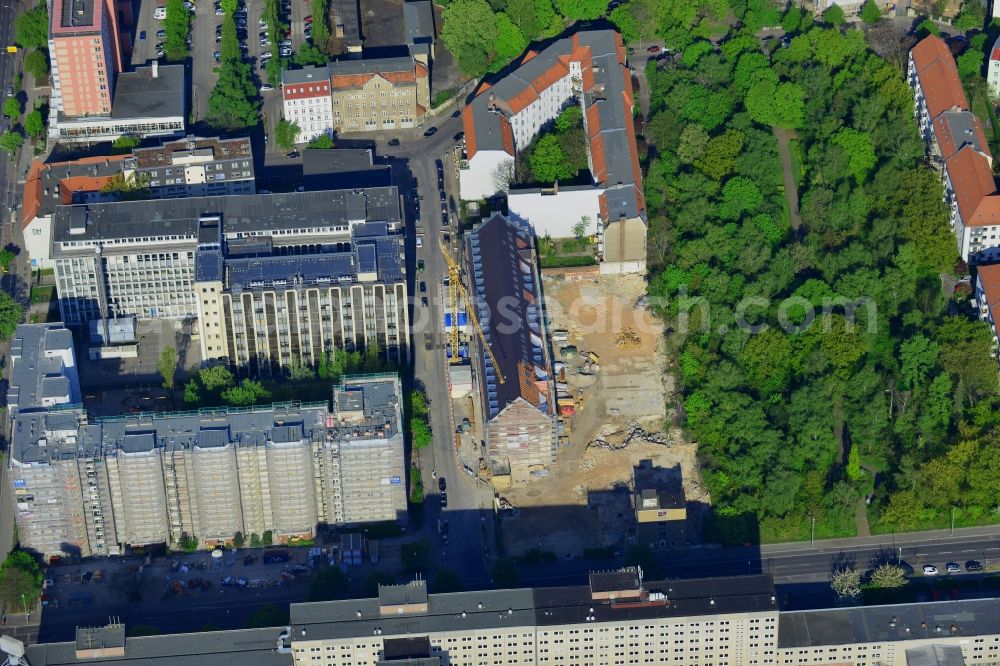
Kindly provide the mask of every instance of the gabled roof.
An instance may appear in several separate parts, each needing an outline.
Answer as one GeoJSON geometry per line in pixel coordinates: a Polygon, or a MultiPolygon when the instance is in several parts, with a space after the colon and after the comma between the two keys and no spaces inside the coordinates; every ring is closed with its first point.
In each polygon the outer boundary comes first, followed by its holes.
{"type": "Polygon", "coordinates": [[[922,40],[911,49],[911,55],[915,67],[918,72],[926,67],[936,60],[941,59],[954,61],[947,44],[940,37],[930,34],[922,40]]]}
{"type": "Polygon", "coordinates": [[[32,162],[24,187],[21,223],[23,227],[31,223],[35,218],[49,215],[55,210],[56,206],[73,203],[77,193],[98,191],[114,175],[122,172],[122,162],[132,156],[128,154],[104,157],[90,157],[73,161],[46,163],[36,160],[32,162]]]}
{"type": "Polygon", "coordinates": [[[954,109],[969,110],[969,105],[954,62],[949,55],[948,59],[938,59],[921,70],[917,74],[930,118],[935,119],[943,112],[954,109]]]}
{"type": "Polygon", "coordinates": [[[993,264],[991,265],[981,265],[976,268],[977,274],[977,285],[983,292],[994,325],[1000,325],[1000,264],[993,264]]]}
{"type": "Polygon", "coordinates": [[[977,151],[970,145],[962,149],[947,162],[946,167],[962,220],[965,227],[995,225],[1000,224],[1000,200],[989,162],[985,155],[977,151]]]}
{"type": "Polygon", "coordinates": [[[984,132],[978,119],[971,111],[947,111],[943,113],[934,120],[934,134],[937,139],[942,159],[947,160],[968,144],[988,157],[991,156],[984,132]]]}

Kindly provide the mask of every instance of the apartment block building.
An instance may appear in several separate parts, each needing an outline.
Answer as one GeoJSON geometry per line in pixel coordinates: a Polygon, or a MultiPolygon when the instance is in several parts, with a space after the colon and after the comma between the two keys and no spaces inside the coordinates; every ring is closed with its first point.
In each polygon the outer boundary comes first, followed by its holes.
{"type": "Polygon", "coordinates": [[[472,355],[475,383],[485,420],[486,443],[494,478],[509,474],[512,483],[526,483],[530,471],[554,463],[556,454],[556,438],[554,434],[554,387],[541,302],[541,288],[532,236],[527,224],[510,221],[500,214],[495,214],[467,235],[466,244],[470,295],[492,355],[480,346],[472,355]]]}
{"type": "Polygon", "coordinates": [[[399,194],[395,187],[248,196],[219,196],[62,206],[54,214],[52,248],[61,313],[67,325],[82,325],[92,320],[132,315],[141,318],[171,318],[197,321],[203,360],[228,359],[232,364],[265,371],[293,362],[316,363],[323,352],[334,348],[353,350],[375,345],[392,359],[404,360],[408,333],[399,194]]]}
{"type": "Polygon", "coordinates": [[[52,107],[68,118],[111,114],[112,94],[118,73],[123,71],[122,49],[119,36],[115,0],[54,0],[50,7],[49,51],[51,55],[52,107]]]}
{"type": "Polygon", "coordinates": [[[420,125],[430,103],[429,72],[427,64],[411,56],[401,57],[336,61],[321,67],[311,67],[283,72],[282,94],[285,119],[298,124],[302,130],[299,140],[304,142],[323,133],[357,132],[415,127],[420,125]]]}
{"type": "Polygon", "coordinates": [[[915,113],[920,131],[928,145],[928,153],[941,169],[952,230],[955,235],[958,253],[965,262],[979,263],[1000,258],[1000,198],[992,172],[992,156],[979,121],[971,111],[949,47],[938,36],[928,35],[911,50],[908,61],[908,80],[914,92],[915,113]]]}
{"type": "Polygon", "coordinates": [[[181,140],[165,142],[159,147],[139,148],[128,154],[48,163],[37,160],[32,163],[25,181],[21,214],[22,231],[32,268],[54,269],[54,261],[51,257],[52,217],[58,205],[105,202],[117,200],[115,194],[101,191],[113,185],[115,179],[122,179],[142,186],[141,195],[151,199],[240,194],[254,194],[256,190],[251,144],[248,138],[221,139],[189,136],[181,140]]]}
{"type": "Polygon", "coordinates": [[[987,65],[987,82],[994,95],[1000,95],[1000,37],[994,43],[989,53],[989,57],[987,65]]]}
{"type": "Polygon", "coordinates": [[[979,318],[988,324],[992,328],[994,353],[1000,348],[1000,306],[1000,264],[989,264],[976,267],[975,288],[975,295],[974,300],[979,318]]]}
{"type": "Polygon", "coordinates": [[[537,235],[562,234],[582,219],[578,211],[582,205],[595,226],[602,273],[644,272],[646,256],[646,215],[632,112],[634,102],[624,46],[620,35],[612,30],[582,30],[539,51],[529,50],[511,73],[490,85],[484,84],[472,102],[463,109],[466,155],[460,166],[460,187],[462,199],[480,199],[508,189],[510,172],[516,153],[526,147],[568,105],[579,104],[583,113],[589,164],[595,198],[580,194],[580,188],[562,191],[555,189],[521,195],[515,215],[531,224],[537,235]],[[564,214],[550,215],[561,197],[569,199],[564,214]]]}
{"type": "Polygon", "coordinates": [[[122,624],[77,629],[76,642],[27,645],[26,657],[32,666],[64,666],[110,662],[123,666],[145,664],[151,659],[209,662],[223,666],[467,666],[553,666],[683,664],[687,666],[955,666],[1000,664],[1000,599],[979,599],[798,611],[778,610],[773,582],[766,576],[635,582],[637,571],[591,573],[588,585],[548,588],[475,591],[428,595],[425,582],[380,587],[375,598],[292,605],[289,627],[127,638],[122,624]]]}
{"type": "MultiPolygon", "coordinates": [[[[91,143],[112,141],[120,136],[129,135],[140,137],[180,138],[184,136],[186,127],[187,89],[184,65],[161,66],[155,59],[150,65],[122,72],[116,76],[113,84],[101,83],[108,90],[100,89],[100,111],[81,115],[70,115],[58,106],[51,105],[48,132],[49,138],[64,143],[91,143]]],[[[76,62],[77,53],[69,56],[70,62],[76,62]]],[[[79,61],[86,66],[87,60],[79,61]]]]}
{"type": "Polygon", "coordinates": [[[326,403],[293,403],[235,409],[202,409],[196,412],[141,414],[94,418],[79,408],[21,410],[15,417],[8,472],[16,500],[16,520],[21,544],[48,556],[78,552],[84,556],[120,553],[126,545],[178,543],[184,534],[196,537],[204,547],[232,541],[237,532],[247,535],[271,532],[277,542],[315,536],[316,524],[347,524],[406,519],[406,506],[400,382],[394,374],[346,378],[333,390],[333,409],[326,403]]]}
{"type": "Polygon", "coordinates": [[[47,324],[21,324],[16,328],[10,348],[9,362],[10,372],[7,393],[7,408],[9,417],[13,418],[21,410],[46,409],[59,405],[81,404],[82,399],[71,331],[57,323],[47,324]]]}
{"type": "Polygon", "coordinates": [[[285,119],[298,125],[300,130],[297,142],[306,143],[321,135],[333,132],[333,119],[331,89],[329,67],[324,66],[307,66],[300,69],[282,71],[282,86],[283,112],[285,119]]]}

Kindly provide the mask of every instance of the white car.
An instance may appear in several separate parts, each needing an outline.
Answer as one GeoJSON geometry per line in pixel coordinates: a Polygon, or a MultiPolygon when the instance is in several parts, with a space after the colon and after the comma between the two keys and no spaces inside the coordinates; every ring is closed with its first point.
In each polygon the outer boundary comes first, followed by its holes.
{"type": "Polygon", "coordinates": [[[266,92],[273,91],[274,89],[273,85],[267,84],[263,84],[259,87],[261,92],[266,92]]]}
{"type": "Polygon", "coordinates": [[[416,238],[416,247],[420,249],[423,245],[423,240],[422,236],[418,235],[416,238]]]}
{"type": "Polygon", "coordinates": [[[154,20],[165,20],[166,16],[166,7],[157,7],[154,11],[154,20]]]}
{"type": "Polygon", "coordinates": [[[939,572],[936,566],[927,564],[922,567],[923,574],[929,576],[933,576],[938,574],[939,572]]]}

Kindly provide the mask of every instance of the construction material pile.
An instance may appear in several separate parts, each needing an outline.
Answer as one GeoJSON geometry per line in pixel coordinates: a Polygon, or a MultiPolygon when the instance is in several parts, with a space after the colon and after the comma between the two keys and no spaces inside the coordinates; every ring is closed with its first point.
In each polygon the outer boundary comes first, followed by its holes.
{"type": "Polygon", "coordinates": [[[670,436],[664,433],[652,433],[644,429],[636,421],[631,421],[622,428],[606,430],[602,428],[597,437],[587,444],[588,448],[601,448],[613,451],[624,450],[634,443],[646,443],[670,446],[674,443],[670,436]]]}
{"type": "Polygon", "coordinates": [[[615,339],[615,345],[620,350],[628,350],[635,349],[641,346],[642,342],[641,339],[635,331],[630,327],[626,326],[619,331],[615,339]]]}

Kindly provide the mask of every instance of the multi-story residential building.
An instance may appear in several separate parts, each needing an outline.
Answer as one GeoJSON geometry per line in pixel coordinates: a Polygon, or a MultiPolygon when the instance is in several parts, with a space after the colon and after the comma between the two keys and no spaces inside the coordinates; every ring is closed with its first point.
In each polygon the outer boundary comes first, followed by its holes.
{"type": "Polygon", "coordinates": [[[21,218],[22,231],[32,267],[45,269],[55,267],[50,253],[52,216],[57,206],[70,204],[91,203],[116,200],[115,193],[102,191],[113,186],[116,178],[141,187],[139,193],[146,198],[155,199],[214,195],[254,194],[256,190],[251,144],[249,138],[197,138],[192,136],[155,147],[136,149],[130,154],[50,163],[33,161],[25,182],[21,218]]]}
{"type": "Polygon", "coordinates": [[[125,316],[197,320],[201,335],[202,359],[228,359],[236,365],[253,364],[260,371],[292,362],[315,363],[323,352],[334,348],[353,350],[376,345],[392,359],[403,361],[408,334],[400,200],[395,186],[364,189],[243,196],[223,196],[62,206],[54,214],[52,251],[61,312],[67,325],[82,325],[91,320],[125,316]]]}
{"type": "Polygon", "coordinates": [[[311,67],[283,72],[282,96],[285,119],[296,123],[303,129],[298,140],[305,141],[324,133],[356,132],[416,127],[420,124],[429,104],[429,73],[427,65],[411,56],[389,58],[334,61],[323,67],[311,67]]]}
{"type": "Polygon", "coordinates": [[[152,660],[209,662],[223,666],[450,666],[542,666],[683,664],[690,666],[836,665],[841,666],[997,666],[1000,662],[1000,599],[980,599],[797,611],[779,611],[773,584],[768,576],[636,582],[635,571],[592,573],[589,585],[565,587],[428,594],[424,582],[380,587],[377,598],[292,604],[289,627],[126,638],[123,625],[78,629],[75,642],[27,645],[26,660],[32,666],[68,666],[106,662],[124,666],[139,666],[152,660]]]}
{"type": "Polygon", "coordinates": [[[578,188],[566,191],[570,221],[550,218],[554,200],[563,195],[557,189],[527,193],[519,198],[516,216],[529,222],[538,235],[562,233],[585,216],[590,217],[597,237],[602,273],[644,272],[646,256],[646,215],[632,113],[634,103],[625,50],[619,34],[611,30],[584,30],[555,42],[540,51],[528,50],[515,70],[491,85],[484,85],[476,97],[462,110],[467,155],[460,168],[460,186],[462,199],[480,199],[508,189],[515,154],[527,146],[568,104],[580,104],[583,113],[589,165],[596,197],[581,196],[578,188]],[[585,205],[586,215],[577,213],[585,205]]]}
{"type": "Polygon", "coordinates": [[[979,121],[970,110],[952,55],[944,41],[930,34],[911,50],[908,61],[908,80],[914,92],[915,111],[919,128],[928,146],[931,157],[941,168],[950,214],[950,221],[961,259],[970,262],[988,261],[1000,255],[1000,199],[992,173],[992,157],[979,121]]]}
{"type": "MultiPolygon", "coordinates": [[[[130,135],[142,138],[155,137],[183,137],[185,132],[187,93],[184,65],[161,66],[154,60],[149,67],[139,67],[132,71],[120,73],[115,79],[109,112],[104,106],[99,113],[71,116],[67,115],[54,104],[50,109],[49,138],[65,143],[89,143],[111,141],[123,135],[130,135]]],[[[105,92],[112,93],[109,85],[105,92]]]]}
{"type": "Polygon", "coordinates": [[[990,325],[993,335],[993,348],[995,354],[1000,344],[1000,305],[1000,264],[989,264],[976,267],[975,292],[975,301],[979,318],[990,325]]]}
{"type": "Polygon", "coordinates": [[[282,93],[284,118],[290,122],[297,124],[300,130],[297,141],[305,144],[318,136],[333,132],[333,117],[329,67],[324,66],[307,66],[300,69],[282,71],[282,93]]]}
{"type": "Polygon", "coordinates": [[[123,71],[122,51],[117,22],[115,0],[53,0],[50,9],[49,44],[53,90],[51,107],[65,117],[74,117],[109,115],[112,109],[112,96],[117,74],[123,71]]]}
{"type": "Polygon", "coordinates": [[[82,399],[71,331],[60,324],[48,324],[22,324],[17,327],[10,348],[10,377],[7,393],[7,408],[9,417],[13,418],[19,411],[45,409],[59,405],[79,404],[82,399]]]}
{"type": "Polygon", "coordinates": [[[272,533],[277,541],[314,537],[317,523],[340,524],[406,519],[406,504],[400,382],[394,374],[346,378],[334,390],[332,412],[326,403],[294,403],[238,409],[202,409],[197,412],[138,414],[93,419],[78,407],[54,411],[41,406],[33,410],[21,409],[14,419],[8,470],[17,504],[16,519],[22,544],[48,556],[76,551],[83,555],[119,553],[127,545],[178,543],[186,533],[208,546],[232,541],[237,533],[245,535],[272,533]]]}
{"type": "MultiPolygon", "coordinates": [[[[987,78],[987,82],[995,95],[1000,95],[1000,39],[999,37],[990,50],[988,63],[987,78]]],[[[994,3],[995,6],[1000,3],[994,3]]]]}
{"type": "Polygon", "coordinates": [[[470,295],[492,355],[480,347],[473,356],[474,375],[485,420],[485,436],[494,477],[509,473],[512,483],[526,482],[530,470],[546,466],[555,461],[556,441],[554,434],[554,389],[546,334],[541,305],[541,288],[532,236],[526,224],[510,221],[500,214],[495,214],[467,235],[466,245],[470,295]]]}
{"type": "Polygon", "coordinates": [[[405,38],[407,46],[412,54],[425,65],[430,65],[434,57],[435,29],[434,22],[434,4],[429,0],[409,0],[403,3],[403,11],[405,38]]]}

